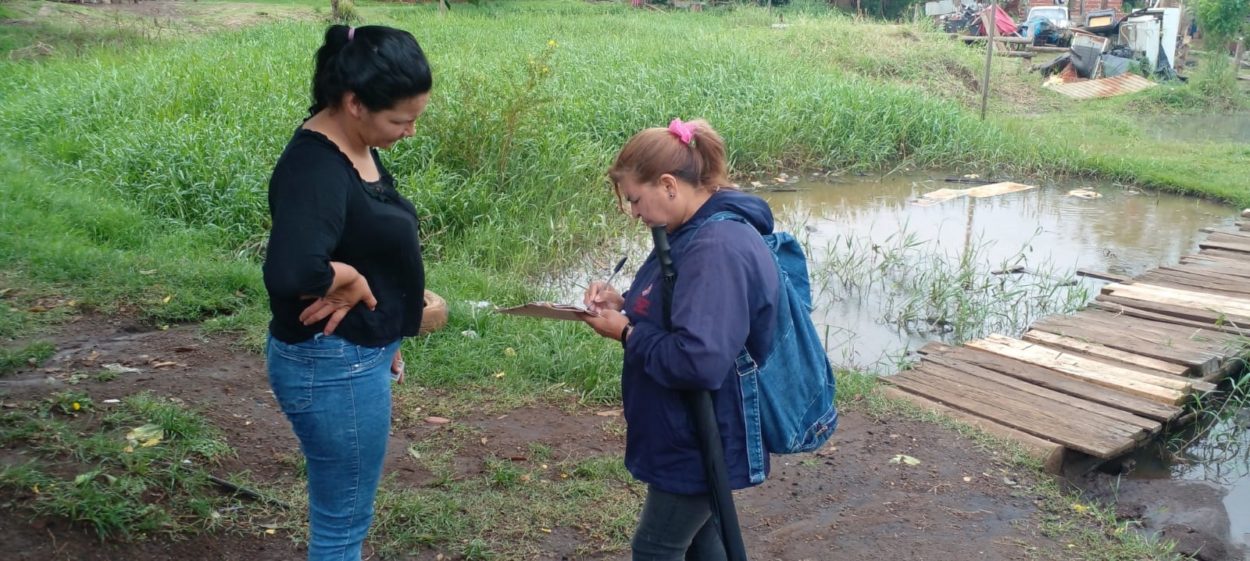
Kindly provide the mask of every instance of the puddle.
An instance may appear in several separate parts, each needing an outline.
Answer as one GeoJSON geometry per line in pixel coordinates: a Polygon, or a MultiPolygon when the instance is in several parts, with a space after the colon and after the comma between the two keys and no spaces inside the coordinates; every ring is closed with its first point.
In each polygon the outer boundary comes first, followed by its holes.
{"type": "MultiPolygon", "coordinates": [[[[937,173],[843,179],[837,182],[802,181],[784,185],[785,191],[760,192],[773,206],[778,228],[791,231],[808,247],[816,311],[812,314],[823,334],[834,366],[880,374],[895,373],[908,354],[930,341],[957,342],[993,332],[1016,335],[1041,316],[1080,309],[1105,282],[1075,275],[1078,269],[1132,276],[1196,250],[1201,228],[1232,224],[1234,214],[1229,208],[1196,199],[1134,190],[1106,183],[1088,182],[1042,185],[1035,189],[976,199],[958,198],[926,207],[912,203],[923,194],[942,189],[963,189],[976,185],[943,181],[948,176],[937,173]],[[1095,192],[1099,197],[1089,199],[1068,195],[1074,188],[1095,192]]],[[[650,240],[640,228],[633,237],[619,242],[619,247],[580,268],[539,282],[551,288],[556,302],[579,302],[588,280],[605,278],[621,254],[630,257],[615,283],[623,289],[650,250],[650,240]]]]}
{"type": "Polygon", "coordinates": [[[1231,541],[1250,548],[1250,408],[1244,408],[1237,412],[1220,415],[1221,419],[1204,427],[1192,426],[1170,437],[1172,443],[1158,441],[1135,452],[1130,457],[1133,467],[1129,477],[1141,479],[1167,479],[1213,483],[1225,491],[1223,503],[1229,517],[1231,541]]]}
{"type": "Polygon", "coordinates": [[[981,198],[959,198],[926,207],[911,202],[930,191],[972,187],[943,181],[943,176],[919,175],[834,183],[801,183],[792,192],[767,193],[781,226],[799,234],[809,244],[817,311],[814,317],[825,330],[830,358],[844,367],[889,374],[908,353],[934,339],[952,343],[994,332],[1016,335],[1038,317],[1079,309],[1105,283],[1076,275],[1078,269],[1132,276],[1196,249],[1203,227],[1232,223],[1231,210],[1212,203],[1164,194],[1144,193],[1104,183],[1079,182],[981,198]],[[1088,199],[1067,194],[1077,187],[1093,191],[1101,197],[1088,199]],[[1017,274],[992,274],[1009,270],[1024,271],[1017,274]]]}
{"type": "Polygon", "coordinates": [[[1175,115],[1152,117],[1139,125],[1147,137],[1159,141],[1250,143],[1250,112],[1227,115],[1216,114],[1188,115],[1175,115]]]}

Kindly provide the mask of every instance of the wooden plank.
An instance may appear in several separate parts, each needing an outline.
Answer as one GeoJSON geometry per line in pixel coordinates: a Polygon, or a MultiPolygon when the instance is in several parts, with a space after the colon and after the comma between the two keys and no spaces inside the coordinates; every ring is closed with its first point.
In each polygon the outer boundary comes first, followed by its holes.
{"type": "Polygon", "coordinates": [[[883,395],[891,399],[907,401],[921,409],[941,414],[976,428],[990,435],[1017,443],[1028,455],[1041,463],[1044,471],[1051,474],[1061,474],[1066,450],[1062,445],[1011,428],[986,418],[946,406],[917,394],[906,391],[899,387],[886,386],[882,390],[883,395]]]}
{"type": "Polygon", "coordinates": [[[981,339],[969,341],[964,345],[1034,364],[1094,383],[1164,403],[1177,404],[1184,400],[1185,395],[1184,388],[1174,387],[1173,381],[1113,367],[1108,365],[1056,352],[1028,343],[1021,342],[1017,345],[1006,343],[1001,340],[981,339]]]}
{"type": "Polygon", "coordinates": [[[1205,241],[1198,244],[1200,249],[1214,249],[1233,252],[1245,253],[1250,254],[1250,243],[1235,243],[1230,241],[1220,242],[1205,241]]]}
{"type": "Polygon", "coordinates": [[[1250,291],[1244,287],[1245,283],[1242,277],[1234,277],[1209,268],[1195,265],[1187,266],[1162,266],[1148,272],[1147,274],[1158,274],[1176,280],[1184,279],[1198,281],[1206,281],[1218,285],[1221,290],[1233,290],[1240,289],[1250,291]]]}
{"type": "Polygon", "coordinates": [[[1202,254],[1195,254],[1181,257],[1180,265],[1190,270],[1199,270],[1229,277],[1234,280],[1250,278],[1250,267],[1246,267],[1237,262],[1202,254]]]}
{"type": "Polygon", "coordinates": [[[1211,241],[1235,241],[1243,243],[1250,243],[1250,235],[1239,230],[1218,229],[1210,228],[1204,228],[1200,230],[1205,231],[1215,237],[1215,239],[1207,238],[1211,241]]]}
{"type": "Polygon", "coordinates": [[[1117,303],[1142,309],[1156,313],[1160,317],[1152,318],[1161,321],[1171,321],[1163,318],[1172,316],[1188,320],[1199,322],[1198,326],[1210,329],[1217,330],[1217,324],[1229,324],[1235,327],[1239,332],[1250,328],[1250,317],[1226,311],[1222,313],[1213,310],[1161,302],[1152,300],[1128,297],[1121,294],[1100,294],[1095,301],[1103,301],[1117,303]]]}
{"type": "Polygon", "coordinates": [[[1142,417],[1167,422],[1177,417],[1182,411],[1180,407],[1160,403],[1073,378],[1043,367],[980,350],[963,347],[954,347],[933,343],[924,346],[920,351],[928,361],[954,368],[959,368],[971,365],[1001,373],[1042,387],[1126,411],[1142,417]]]}
{"type": "Polygon", "coordinates": [[[1032,411],[1055,419],[1050,424],[1031,428],[1039,437],[1055,440],[1054,436],[1070,429],[1079,437],[1118,443],[1124,440],[1140,441],[1148,438],[1162,427],[1161,423],[1137,417],[1123,411],[1111,410],[1127,419],[1106,416],[1074,404],[1081,403],[1095,407],[1102,407],[1064,394],[1055,394],[1067,401],[1055,401],[1046,396],[1034,393],[1050,391],[1007,377],[1000,377],[1033,390],[1028,391],[1000,383],[996,380],[972,376],[966,371],[929,363],[921,365],[909,372],[915,376],[923,376],[923,381],[947,388],[958,388],[966,392],[979,392],[997,406],[1010,407],[1014,411],[1032,411]]]}
{"type": "Polygon", "coordinates": [[[1192,346],[1206,350],[1223,350],[1219,345],[1224,338],[1233,338],[1233,336],[1168,322],[1135,317],[1096,308],[1087,308],[1068,316],[1049,316],[1042,319],[1037,323],[1065,322],[1077,325],[1089,325],[1116,331],[1123,331],[1127,329],[1137,332],[1144,332],[1157,337],[1157,343],[1172,345],[1178,344],[1192,346]]]}
{"type": "Polygon", "coordinates": [[[1177,368],[1188,372],[1187,368],[1142,356],[1115,350],[1095,343],[1089,343],[1040,331],[1031,331],[1032,337],[1027,332],[1023,340],[1075,356],[1105,363],[1112,366],[1170,379],[1187,384],[1191,391],[1207,393],[1217,390],[1216,385],[1205,381],[1198,377],[1174,373],[1177,368]],[[1148,361],[1160,363],[1168,368],[1168,371],[1141,365],[1142,361],[1148,361]],[[1123,356],[1129,359],[1117,358],[1117,356],[1123,356]]]}
{"type": "MultiPolygon", "coordinates": [[[[1210,351],[1204,346],[1182,334],[1152,329],[1143,323],[1162,325],[1157,322],[1092,310],[1086,310],[1079,313],[1080,317],[1072,320],[1053,316],[1036,322],[1033,326],[1033,330],[1098,344],[1114,349],[1174,364],[1186,369],[1190,375],[1206,376],[1218,369],[1223,358],[1220,353],[1210,351]],[[1095,319],[1095,313],[1121,319],[1116,326],[1107,326],[1095,319]],[[1132,323],[1130,319],[1142,323],[1132,323]]],[[[1193,332],[1212,333],[1202,330],[1186,328],[1193,332]]]]}
{"type": "Polygon", "coordinates": [[[1236,250],[1230,250],[1222,248],[1201,248],[1198,254],[1227,261],[1233,264],[1244,264],[1250,260],[1250,255],[1236,250]]]}
{"type": "MultiPolygon", "coordinates": [[[[1100,295],[1090,306],[1107,311],[1160,322],[1170,323],[1243,336],[1250,336],[1250,327],[1243,329],[1216,314],[1207,314],[1187,308],[1167,306],[1114,296],[1100,295]]],[[[1244,324],[1250,326],[1250,321],[1244,324]]]]}
{"type": "Polygon", "coordinates": [[[1250,285],[1245,283],[1239,284],[1234,283],[1227,277],[1217,277],[1212,275],[1192,274],[1185,272],[1161,270],[1148,271],[1136,278],[1134,282],[1173,288],[1233,297],[1250,299],[1250,285]]]}
{"type": "Polygon", "coordinates": [[[1054,347],[1081,352],[1093,356],[1112,360],[1173,375],[1182,376],[1186,375],[1192,368],[1120,350],[1111,347],[1036,330],[1030,330],[1024,334],[1022,339],[1054,347]]]}
{"type": "MultiPolygon", "coordinates": [[[[1049,316],[1036,322],[1033,327],[1047,331],[1051,325],[1072,328],[1093,334],[1089,338],[1109,346],[1115,346],[1118,338],[1126,338],[1130,344],[1136,343],[1136,347],[1121,350],[1147,354],[1136,349],[1148,350],[1152,347],[1163,347],[1165,351],[1172,350],[1181,351],[1194,361],[1200,363],[1216,356],[1223,356],[1228,348],[1228,342],[1236,340],[1236,336],[1198,328],[1131,316],[1091,307],[1070,316],[1049,316]]],[[[1172,360],[1169,358],[1155,357],[1164,360],[1172,360]]]]}
{"type": "Polygon", "coordinates": [[[1198,292],[1217,296],[1234,297],[1250,297],[1250,292],[1246,292],[1241,290],[1223,290],[1212,285],[1207,284],[1195,283],[1192,281],[1177,281],[1148,274],[1144,274],[1137,279],[1137,282],[1165,288],[1198,292]]]}
{"type": "Polygon", "coordinates": [[[1130,368],[1116,366],[1100,360],[1078,356],[1058,349],[1054,349],[998,334],[991,334],[979,341],[1002,346],[1021,356],[1036,355],[1044,361],[1040,365],[1052,368],[1051,362],[1083,369],[1093,372],[1110,373],[1121,377],[1164,388],[1185,392],[1191,387],[1192,380],[1171,378],[1130,368]]]}
{"type": "Polygon", "coordinates": [[[1217,266],[1224,267],[1234,270],[1245,270],[1248,261],[1245,254],[1234,252],[1228,252],[1216,249],[1201,249],[1196,253],[1183,256],[1181,261],[1191,260],[1195,262],[1203,262],[1217,266]]]}
{"type": "Polygon", "coordinates": [[[1243,234],[1235,231],[1212,231],[1205,241],[1215,243],[1219,243],[1240,244],[1245,245],[1250,244],[1250,235],[1243,234]]]}
{"type": "Polygon", "coordinates": [[[1122,283],[1127,282],[1131,282],[1132,278],[1107,272],[1095,271],[1091,271],[1082,269],[1078,269],[1076,272],[1076,276],[1081,276],[1114,282],[1118,282],[1122,283]]]}
{"type": "Polygon", "coordinates": [[[1103,293],[1118,296],[1167,304],[1232,314],[1250,318],[1250,300],[1139,283],[1129,285],[1113,283],[1103,287],[1103,293]]]}
{"type": "Polygon", "coordinates": [[[1107,434],[1087,433],[1079,426],[1071,422],[1071,417],[1056,415],[1054,410],[1042,410],[1031,407],[1019,407],[1019,403],[1004,403],[998,396],[975,387],[951,382],[945,379],[935,380],[923,373],[908,371],[886,378],[889,382],[903,389],[926,397],[951,407],[992,419],[999,423],[1035,436],[1048,439],[1093,456],[1108,459],[1132,448],[1137,441],[1127,436],[1113,437],[1107,434]]]}
{"type": "Polygon", "coordinates": [[[1127,432],[1136,435],[1136,431],[1157,432],[1163,427],[1159,421],[1147,419],[1119,409],[1092,402],[1081,397],[1055,391],[996,372],[969,364],[944,365],[931,361],[927,363],[920,363],[919,368],[928,371],[935,371],[941,369],[980,379],[996,386],[1005,386],[1041,400],[1044,407],[1051,402],[1058,403],[1081,411],[1091,419],[1092,424],[1098,425],[1112,421],[1134,427],[1127,432]]]}

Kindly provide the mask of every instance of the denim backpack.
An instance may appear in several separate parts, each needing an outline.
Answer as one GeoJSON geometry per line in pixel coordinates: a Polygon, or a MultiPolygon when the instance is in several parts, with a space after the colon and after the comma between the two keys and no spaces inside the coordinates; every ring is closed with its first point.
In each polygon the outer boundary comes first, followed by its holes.
{"type": "MultiPolygon", "coordinates": [[[[752,357],[744,347],[736,361],[745,413],[750,474],[753,484],[764,481],[764,453],[788,454],[815,451],[828,440],[837,426],[838,415],[835,403],[836,384],[834,374],[811,316],[811,291],[806,258],[800,243],[787,231],[761,236],[775,259],[781,279],[774,341],[767,357],[752,357]]],[[[750,224],[737,213],[723,211],[713,215],[704,223],[727,220],[750,224]]]]}

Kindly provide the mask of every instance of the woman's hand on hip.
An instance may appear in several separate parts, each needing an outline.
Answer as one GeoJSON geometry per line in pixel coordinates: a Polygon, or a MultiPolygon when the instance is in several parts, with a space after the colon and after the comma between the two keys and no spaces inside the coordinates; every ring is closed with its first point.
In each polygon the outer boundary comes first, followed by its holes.
{"type": "Polygon", "coordinates": [[[364,303],[368,309],[374,310],[378,302],[373,295],[364,276],[358,275],[352,281],[331,289],[325,296],[317,299],[301,313],[299,319],[305,325],[311,325],[329,317],[323,332],[326,336],[331,335],[348,312],[359,303],[364,303]]]}
{"type": "Polygon", "coordinates": [[[624,301],[623,297],[615,288],[603,281],[593,281],[588,288],[583,299],[584,305],[590,312],[598,314],[605,310],[621,311],[623,309],[624,301]]]}
{"type": "Polygon", "coordinates": [[[589,325],[601,336],[614,340],[619,340],[622,334],[624,328],[629,322],[628,318],[623,314],[617,310],[605,309],[601,311],[599,316],[585,315],[582,320],[589,325]]]}
{"type": "Polygon", "coordinates": [[[401,353],[398,349],[393,358],[391,366],[391,371],[393,375],[393,379],[395,383],[403,384],[405,372],[405,363],[401,353]]]}

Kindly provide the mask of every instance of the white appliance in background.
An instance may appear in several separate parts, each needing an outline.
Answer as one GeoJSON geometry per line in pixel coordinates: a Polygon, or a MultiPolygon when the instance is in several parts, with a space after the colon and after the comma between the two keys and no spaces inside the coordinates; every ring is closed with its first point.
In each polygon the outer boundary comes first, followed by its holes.
{"type": "Polygon", "coordinates": [[[1130,16],[1121,27],[1121,35],[1129,48],[1135,51],[1144,53],[1149,63],[1151,72],[1157,65],[1158,55],[1160,48],[1160,20],[1154,15],[1130,16]]]}
{"type": "Polygon", "coordinates": [[[1159,38],[1162,49],[1167,57],[1168,66],[1174,68],[1181,15],[1181,10],[1177,8],[1153,8],[1146,11],[1150,14],[1155,14],[1162,20],[1159,38]]]}

